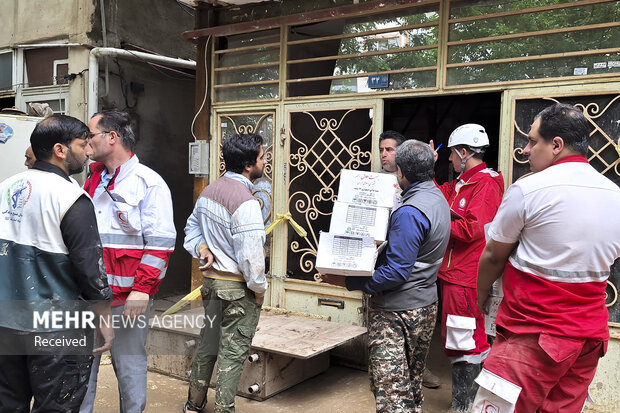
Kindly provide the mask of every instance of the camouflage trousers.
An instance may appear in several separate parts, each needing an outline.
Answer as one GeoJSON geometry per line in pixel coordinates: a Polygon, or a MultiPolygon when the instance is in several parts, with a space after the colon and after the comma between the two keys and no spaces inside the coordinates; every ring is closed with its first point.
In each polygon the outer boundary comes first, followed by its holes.
{"type": "Polygon", "coordinates": [[[376,398],[376,412],[397,413],[422,413],[423,396],[422,391],[422,382],[425,363],[437,317],[438,305],[435,303],[426,307],[411,310],[394,312],[371,309],[369,314],[368,331],[370,388],[376,398]]]}
{"type": "Polygon", "coordinates": [[[206,404],[208,386],[217,360],[215,407],[215,413],[230,413],[235,411],[235,397],[244,362],[248,355],[251,344],[259,319],[261,307],[255,304],[255,294],[243,283],[234,281],[218,280],[207,278],[203,280],[202,295],[206,319],[216,317],[216,329],[210,327],[207,322],[201,332],[201,339],[194,358],[191,371],[188,398],[188,409],[200,411],[206,404]]]}

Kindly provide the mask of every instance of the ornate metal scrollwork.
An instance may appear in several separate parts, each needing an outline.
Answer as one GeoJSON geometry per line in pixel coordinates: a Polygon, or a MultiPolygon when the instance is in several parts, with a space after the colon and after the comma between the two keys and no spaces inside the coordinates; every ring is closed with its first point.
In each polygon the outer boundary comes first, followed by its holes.
{"type": "MultiPolygon", "coordinates": [[[[588,150],[588,161],[601,173],[618,183],[620,176],[620,138],[612,137],[620,127],[612,125],[614,119],[618,119],[617,113],[620,113],[618,106],[620,102],[620,95],[602,95],[597,95],[581,97],[570,97],[562,98],[561,102],[569,102],[582,110],[586,118],[593,128],[590,134],[588,150]]],[[[542,97],[538,99],[525,99],[516,101],[515,117],[513,121],[513,145],[512,152],[513,177],[512,181],[527,174],[523,167],[529,162],[523,155],[524,139],[527,139],[527,134],[519,124],[518,114],[522,110],[526,111],[537,106],[541,109],[546,105],[545,101],[556,103],[560,102],[559,98],[547,97],[542,97]]]]}
{"type": "MultiPolygon", "coordinates": [[[[300,112],[310,117],[320,136],[312,142],[307,142],[290,132],[291,141],[297,148],[296,152],[289,154],[289,162],[291,169],[291,179],[288,186],[310,179],[314,179],[319,188],[318,192],[312,194],[305,190],[299,190],[290,194],[288,202],[290,211],[295,214],[301,216],[305,227],[308,231],[308,236],[301,241],[295,240],[291,241],[290,245],[291,253],[299,254],[299,267],[305,274],[310,274],[315,270],[314,266],[318,243],[318,231],[314,224],[317,218],[331,215],[331,208],[327,211],[319,205],[324,202],[331,205],[336,198],[336,182],[340,176],[340,169],[359,169],[360,166],[369,165],[371,161],[371,150],[364,151],[359,143],[371,136],[372,126],[357,137],[348,139],[348,144],[339,134],[339,130],[347,116],[357,109],[352,109],[345,112],[340,119],[328,118],[316,119],[320,112],[300,112]],[[306,243],[301,246],[300,242],[306,243]]],[[[314,279],[317,280],[317,274],[312,274],[314,279]]]]}
{"type": "Polygon", "coordinates": [[[608,280],[607,282],[606,295],[605,303],[608,308],[613,306],[617,303],[618,299],[618,290],[614,284],[608,280]]]}
{"type": "Polygon", "coordinates": [[[270,222],[272,215],[273,196],[272,194],[273,170],[273,130],[264,125],[266,120],[273,122],[273,113],[239,113],[232,115],[221,115],[219,120],[220,130],[220,142],[218,156],[218,176],[222,176],[226,171],[221,144],[226,138],[232,134],[245,134],[258,133],[262,135],[267,146],[265,148],[265,165],[263,178],[259,179],[253,194],[259,202],[263,211],[263,217],[266,225],[270,222]],[[228,123],[233,127],[228,129],[228,123]],[[227,125],[225,131],[223,125],[227,125]]]}

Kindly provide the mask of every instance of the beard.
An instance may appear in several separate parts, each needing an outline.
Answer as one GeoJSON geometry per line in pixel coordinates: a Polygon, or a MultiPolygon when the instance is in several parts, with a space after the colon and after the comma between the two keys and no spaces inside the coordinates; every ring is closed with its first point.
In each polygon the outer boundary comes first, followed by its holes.
{"type": "Polygon", "coordinates": [[[72,152],[70,148],[65,163],[69,175],[81,173],[84,169],[85,160],[81,162],[76,155],[72,152]]]}
{"type": "Polygon", "coordinates": [[[262,177],[263,176],[264,168],[263,168],[259,170],[259,169],[255,167],[255,168],[252,169],[250,173],[250,181],[253,181],[262,177]]]}

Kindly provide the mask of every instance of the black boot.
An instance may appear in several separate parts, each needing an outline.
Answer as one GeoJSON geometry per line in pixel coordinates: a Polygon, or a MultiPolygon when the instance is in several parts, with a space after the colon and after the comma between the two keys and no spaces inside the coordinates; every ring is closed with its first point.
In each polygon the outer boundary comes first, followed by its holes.
{"type": "Polygon", "coordinates": [[[481,364],[457,363],[452,365],[452,410],[458,412],[467,412],[470,410],[479,386],[474,381],[480,372],[482,368],[481,364]]]}
{"type": "Polygon", "coordinates": [[[188,410],[195,411],[202,413],[207,403],[207,396],[208,386],[193,386],[191,381],[188,392],[188,400],[184,403],[183,408],[183,413],[187,413],[188,410]]]}

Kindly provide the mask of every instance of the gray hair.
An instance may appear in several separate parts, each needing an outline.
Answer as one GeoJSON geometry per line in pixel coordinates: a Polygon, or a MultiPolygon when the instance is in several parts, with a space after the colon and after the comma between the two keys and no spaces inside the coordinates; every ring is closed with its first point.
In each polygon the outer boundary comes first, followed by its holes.
{"type": "Polygon", "coordinates": [[[401,170],[405,178],[411,183],[428,181],[434,179],[434,153],[430,146],[426,143],[414,139],[410,139],[402,143],[396,150],[395,159],[396,164],[401,170]]]}

